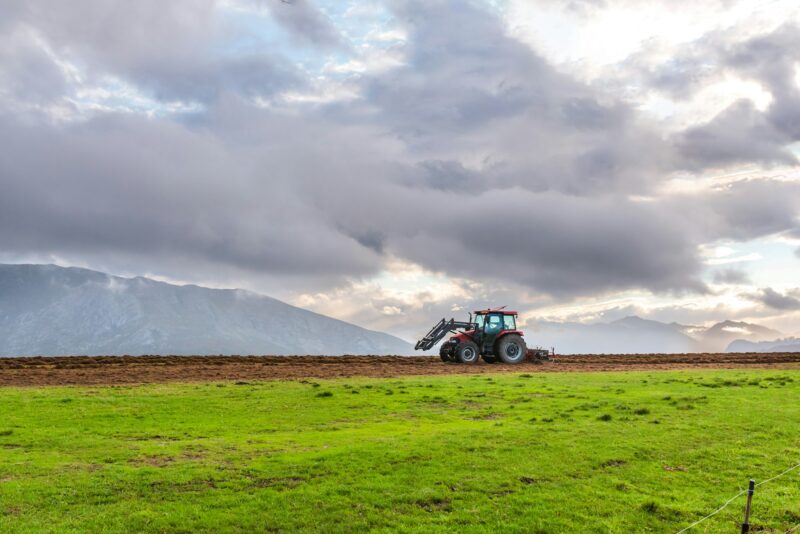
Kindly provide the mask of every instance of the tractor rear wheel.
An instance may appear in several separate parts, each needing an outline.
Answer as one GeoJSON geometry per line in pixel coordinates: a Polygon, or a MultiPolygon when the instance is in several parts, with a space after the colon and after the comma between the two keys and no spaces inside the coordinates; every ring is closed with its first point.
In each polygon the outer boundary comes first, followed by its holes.
{"type": "Polygon", "coordinates": [[[513,334],[509,334],[504,336],[499,340],[496,353],[504,364],[517,364],[525,361],[527,350],[524,340],[519,335],[513,334]]]}
{"type": "Polygon", "coordinates": [[[455,354],[458,362],[466,364],[474,364],[478,362],[480,358],[480,356],[477,345],[471,341],[466,341],[459,344],[455,349],[455,354]]]}

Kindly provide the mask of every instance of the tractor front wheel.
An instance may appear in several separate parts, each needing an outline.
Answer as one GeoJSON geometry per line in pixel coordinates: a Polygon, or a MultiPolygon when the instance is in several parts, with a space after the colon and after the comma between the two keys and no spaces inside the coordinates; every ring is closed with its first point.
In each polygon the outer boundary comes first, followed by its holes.
{"type": "Polygon", "coordinates": [[[510,364],[517,364],[525,361],[527,350],[524,340],[519,335],[513,334],[509,334],[504,336],[499,340],[496,351],[503,363],[510,364]]]}
{"type": "Polygon", "coordinates": [[[477,345],[473,342],[467,341],[459,344],[455,349],[456,358],[460,363],[469,364],[474,364],[478,362],[480,358],[480,356],[477,345]]]}
{"type": "Polygon", "coordinates": [[[453,355],[452,353],[450,344],[443,344],[440,348],[440,353],[439,351],[440,359],[445,363],[449,362],[454,361],[453,355]]]}

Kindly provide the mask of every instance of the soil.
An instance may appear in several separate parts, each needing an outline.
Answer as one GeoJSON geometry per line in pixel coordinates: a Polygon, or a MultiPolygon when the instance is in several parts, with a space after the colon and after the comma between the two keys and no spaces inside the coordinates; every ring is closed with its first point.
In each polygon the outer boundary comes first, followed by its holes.
{"type": "Polygon", "coordinates": [[[576,372],[638,370],[666,370],[708,368],[747,368],[800,369],[800,353],[665,354],[615,355],[571,355],[557,356],[550,361],[512,365],[478,363],[474,365],[444,363],[437,357],[375,356],[115,356],[90,357],[84,356],[0,358],[0,386],[81,385],[131,384],[173,382],[241,381],[253,380],[350,377],[357,376],[375,377],[512,372],[576,372]]]}

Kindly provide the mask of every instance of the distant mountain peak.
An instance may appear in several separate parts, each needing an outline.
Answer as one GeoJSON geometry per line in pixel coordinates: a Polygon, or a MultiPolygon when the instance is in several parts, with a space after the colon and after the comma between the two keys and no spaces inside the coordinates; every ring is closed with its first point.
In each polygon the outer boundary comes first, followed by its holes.
{"type": "Polygon", "coordinates": [[[725,320],[713,325],[706,330],[709,332],[726,332],[732,334],[744,335],[746,336],[753,335],[778,337],[782,335],[779,331],[755,324],[741,321],[725,320]]]}
{"type": "Polygon", "coordinates": [[[655,324],[664,325],[664,323],[643,318],[636,315],[629,315],[611,322],[610,324],[635,325],[636,326],[650,324],[655,324]]]}

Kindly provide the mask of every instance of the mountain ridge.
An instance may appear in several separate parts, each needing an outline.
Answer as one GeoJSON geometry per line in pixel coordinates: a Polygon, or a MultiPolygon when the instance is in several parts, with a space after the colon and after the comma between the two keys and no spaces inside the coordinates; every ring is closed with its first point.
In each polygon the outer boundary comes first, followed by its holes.
{"type": "Polygon", "coordinates": [[[193,284],[177,285],[141,276],[126,278],[84,268],[31,264],[0,264],[0,356],[66,354],[96,355],[105,354],[292,354],[412,354],[412,345],[394,336],[370,330],[285,303],[272,297],[240,289],[214,289],[193,284]]]}
{"type": "Polygon", "coordinates": [[[769,341],[763,341],[755,342],[747,340],[739,339],[732,341],[726,349],[726,352],[800,352],[800,338],[794,337],[788,337],[769,341]]]}
{"type": "Polygon", "coordinates": [[[730,343],[745,331],[751,335],[752,341],[766,341],[781,336],[780,332],[755,324],[726,320],[720,321],[708,327],[685,325],[676,322],[666,323],[633,315],[605,323],[592,323],[537,321],[531,324],[527,337],[529,346],[536,345],[555,348],[557,352],[564,354],[595,353],[667,353],[724,352],[730,343]]]}

